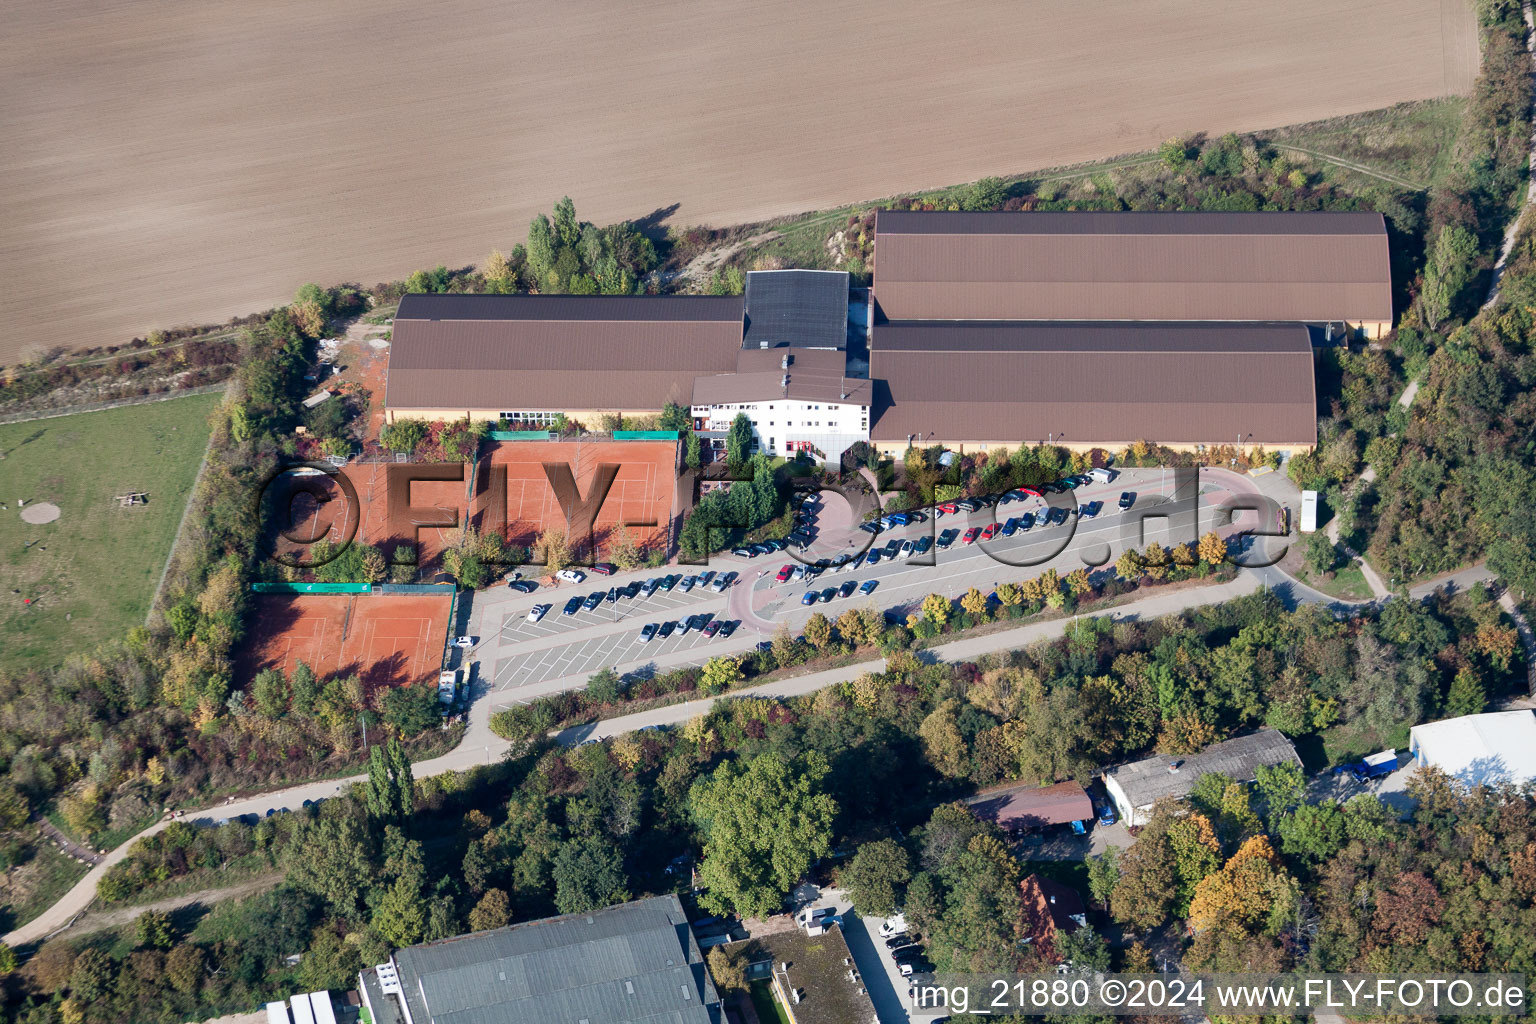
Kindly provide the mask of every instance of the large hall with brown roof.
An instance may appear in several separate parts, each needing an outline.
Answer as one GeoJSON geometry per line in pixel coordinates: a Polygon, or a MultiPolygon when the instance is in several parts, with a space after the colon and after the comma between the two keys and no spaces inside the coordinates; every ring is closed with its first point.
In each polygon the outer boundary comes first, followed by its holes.
{"type": "Polygon", "coordinates": [[[889,456],[916,444],[968,451],[1036,443],[1113,450],[1140,441],[1193,450],[1232,445],[1296,452],[1317,444],[1314,346],[1345,336],[1378,338],[1392,328],[1392,288],[1385,221],[1379,213],[1041,212],[953,213],[882,210],[877,215],[872,288],[850,300],[847,274],[822,271],[753,271],[739,296],[407,295],[394,320],[385,403],[388,418],[512,420],[525,427],[569,420],[595,430],[605,418],[653,415],[671,403],[691,410],[696,429],[710,431],[740,412],[752,418],[759,449],[778,455],[809,448],[829,459],[861,437],[889,456]]]}

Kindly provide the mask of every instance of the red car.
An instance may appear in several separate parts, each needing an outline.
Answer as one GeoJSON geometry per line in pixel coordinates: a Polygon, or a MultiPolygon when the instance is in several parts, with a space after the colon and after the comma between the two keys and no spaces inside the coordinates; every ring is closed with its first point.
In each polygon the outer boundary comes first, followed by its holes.
{"type": "Polygon", "coordinates": [[[938,506],[938,512],[945,514],[955,514],[958,510],[958,505],[952,501],[938,506]]]}
{"type": "Polygon", "coordinates": [[[993,523],[986,526],[981,535],[981,539],[986,540],[991,540],[1000,528],[998,523],[993,523]]]}
{"type": "Polygon", "coordinates": [[[1024,496],[1039,497],[1043,497],[1042,492],[1035,488],[1026,486],[1018,488],[1014,491],[1024,496]]]}
{"type": "Polygon", "coordinates": [[[786,564],[776,573],[776,580],[780,582],[786,581],[791,577],[793,570],[791,565],[786,564]]]}
{"type": "Polygon", "coordinates": [[[982,532],[981,527],[972,527],[962,536],[962,542],[968,545],[974,543],[982,532]]]}

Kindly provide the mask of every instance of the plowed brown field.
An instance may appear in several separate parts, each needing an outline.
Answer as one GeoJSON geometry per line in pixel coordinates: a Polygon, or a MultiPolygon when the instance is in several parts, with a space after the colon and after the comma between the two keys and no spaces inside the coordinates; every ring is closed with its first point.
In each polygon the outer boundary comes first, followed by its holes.
{"type": "Polygon", "coordinates": [[[658,0],[447,0],[427,4],[402,0],[63,0],[12,5],[0,49],[0,362],[36,346],[112,344],[157,326],[215,320],[285,300],[304,280],[374,282],[442,261],[466,264],[520,239],[531,214],[570,193],[583,217],[602,223],[675,206],[675,223],[738,223],[910,190],[1147,149],[1175,133],[1271,127],[1469,90],[1476,69],[1476,30],[1466,0],[658,0]]]}

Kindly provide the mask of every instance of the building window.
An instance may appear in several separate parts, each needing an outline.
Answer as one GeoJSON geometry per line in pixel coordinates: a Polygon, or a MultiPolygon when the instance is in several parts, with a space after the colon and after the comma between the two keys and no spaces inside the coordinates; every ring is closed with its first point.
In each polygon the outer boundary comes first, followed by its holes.
{"type": "Polygon", "coordinates": [[[521,424],[530,427],[546,427],[552,425],[562,414],[558,412],[546,411],[525,411],[523,412],[502,412],[499,418],[510,423],[521,424]]]}

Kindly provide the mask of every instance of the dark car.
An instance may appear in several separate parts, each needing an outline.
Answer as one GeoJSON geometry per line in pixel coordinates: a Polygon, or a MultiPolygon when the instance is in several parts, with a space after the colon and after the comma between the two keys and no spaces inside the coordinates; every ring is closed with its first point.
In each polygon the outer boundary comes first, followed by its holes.
{"type": "Polygon", "coordinates": [[[951,546],[961,533],[958,528],[952,528],[942,532],[939,536],[937,544],[940,549],[946,549],[951,546]]]}
{"type": "Polygon", "coordinates": [[[724,639],[729,637],[735,630],[738,624],[737,620],[730,620],[719,623],[718,637],[724,639]]]}
{"type": "Polygon", "coordinates": [[[611,563],[599,562],[591,566],[590,571],[597,575],[609,576],[614,574],[616,570],[615,566],[611,563]]]}
{"type": "Polygon", "coordinates": [[[872,565],[876,564],[881,560],[882,554],[882,549],[873,547],[866,553],[865,562],[866,565],[872,565]]]}
{"type": "Polygon", "coordinates": [[[1022,531],[1027,531],[1033,528],[1036,523],[1036,513],[1030,512],[1019,517],[1019,529],[1022,531]]]}
{"type": "Polygon", "coordinates": [[[815,538],[808,532],[798,530],[790,534],[789,540],[802,549],[808,546],[815,538]]]}
{"type": "Polygon", "coordinates": [[[837,592],[836,588],[829,587],[820,592],[819,600],[824,603],[830,603],[836,596],[837,592]]]}
{"type": "Polygon", "coordinates": [[[528,580],[517,580],[509,583],[508,586],[515,591],[526,594],[533,593],[537,590],[538,586],[537,582],[528,580]]]}
{"type": "Polygon", "coordinates": [[[616,587],[610,588],[606,595],[606,600],[610,603],[616,603],[619,599],[622,593],[620,589],[616,587]]]}
{"type": "Polygon", "coordinates": [[[817,592],[812,590],[803,594],[800,603],[804,606],[814,605],[818,601],[818,596],[817,592]]]}
{"type": "Polygon", "coordinates": [[[1086,518],[1092,518],[1097,516],[1102,509],[1104,503],[1100,500],[1095,500],[1087,504],[1082,511],[1082,515],[1086,518]]]}
{"type": "Polygon", "coordinates": [[[583,602],[583,607],[587,610],[593,610],[601,604],[605,596],[604,592],[594,592],[587,597],[583,602]]]}
{"type": "Polygon", "coordinates": [[[852,596],[857,588],[857,581],[847,580],[838,590],[838,597],[845,598],[852,596]]]}
{"type": "Polygon", "coordinates": [[[703,633],[706,638],[713,638],[720,631],[721,623],[717,620],[712,620],[703,626],[703,633]]]}
{"type": "Polygon", "coordinates": [[[1047,525],[1056,525],[1065,522],[1068,516],[1068,509],[1057,506],[1049,509],[1047,513],[1046,522],[1047,525]]]}
{"type": "Polygon", "coordinates": [[[634,598],[640,594],[641,590],[641,583],[638,581],[633,581],[624,588],[622,592],[626,598],[634,598]]]}
{"type": "Polygon", "coordinates": [[[895,949],[893,953],[893,959],[899,963],[925,959],[925,949],[920,945],[912,943],[895,949]]]}
{"type": "Polygon", "coordinates": [[[885,940],[886,949],[895,950],[905,946],[913,944],[914,941],[908,933],[901,933],[885,940]]]}
{"type": "Polygon", "coordinates": [[[669,637],[677,628],[678,623],[674,620],[668,620],[660,625],[658,632],[658,636],[663,639],[669,637]]]}
{"type": "Polygon", "coordinates": [[[681,577],[678,573],[664,577],[661,582],[660,586],[663,591],[669,592],[681,581],[681,577]]]}
{"type": "Polygon", "coordinates": [[[767,548],[769,552],[776,553],[784,550],[787,545],[784,540],[776,539],[765,541],[763,545],[767,548]]]}
{"type": "Polygon", "coordinates": [[[883,555],[888,559],[893,559],[897,557],[902,547],[902,541],[892,540],[883,549],[883,555]]]}
{"type": "Polygon", "coordinates": [[[754,557],[770,553],[774,549],[763,543],[752,544],[749,550],[754,557]]]}
{"type": "Polygon", "coordinates": [[[1136,493],[1127,491],[1122,493],[1119,499],[1118,505],[1121,510],[1128,510],[1133,506],[1136,500],[1136,493]]]}
{"type": "Polygon", "coordinates": [[[582,607],[584,599],[579,596],[574,596],[566,602],[563,611],[563,615],[572,615],[582,607]]]}
{"type": "Polygon", "coordinates": [[[1002,535],[1006,537],[1011,537],[1018,531],[1020,523],[1020,517],[1013,517],[1003,524],[1001,531],[1002,535]]]}
{"type": "Polygon", "coordinates": [[[870,521],[860,525],[859,529],[873,534],[877,534],[881,531],[881,527],[877,521],[870,521]]]}
{"type": "Polygon", "coordinates": [[[925,554],[933,547],[933,541],[931,537],[924,536],[916,541],[913,552],[915,556],[920,556],[925,554]]]}

